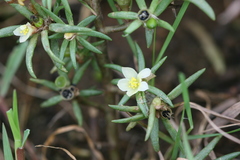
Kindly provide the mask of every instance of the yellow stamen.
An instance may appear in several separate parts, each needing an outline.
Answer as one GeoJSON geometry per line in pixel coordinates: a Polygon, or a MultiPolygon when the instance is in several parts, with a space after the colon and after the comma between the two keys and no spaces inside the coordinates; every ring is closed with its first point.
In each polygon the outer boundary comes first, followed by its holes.
{"type": "Polygon", "coordinates": [[[25,35],[29,32],[29,28],[25,26],[24,29],[23,29],[19,32],[24,35],[25,35]]]}
{"type": "Polygon", "coordinates": [[[132,77],[130,81],[129,82],[129,88],[135,89],[139,87],[140,83],[136,78],[132,77]]]}

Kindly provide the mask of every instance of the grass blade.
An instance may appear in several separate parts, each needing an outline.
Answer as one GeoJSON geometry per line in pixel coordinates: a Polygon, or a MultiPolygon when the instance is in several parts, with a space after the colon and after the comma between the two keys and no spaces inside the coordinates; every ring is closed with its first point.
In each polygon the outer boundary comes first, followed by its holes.
{"type": "Polygon", "coordinates": [[[3,145],[4,159],[7,160],[14,160],[13,157],[11,150],[10,144],[8,138],[8,137],[5,126],[6,125],[2,124],[2,135],[3,145]]]}

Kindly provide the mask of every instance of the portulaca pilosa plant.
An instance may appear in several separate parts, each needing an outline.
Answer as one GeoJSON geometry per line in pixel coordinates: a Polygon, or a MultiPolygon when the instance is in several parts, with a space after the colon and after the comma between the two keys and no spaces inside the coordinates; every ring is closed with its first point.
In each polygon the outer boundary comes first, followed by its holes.
{"type": "MultiPolygon", "coordinates": [[[[107,139],[111,146],[111,150],[109,150],[109,159],[115,160],[122,159],[117,146],[118,142],[116,125],[113,123],[128,123],[127,131],[140,124],[146,131],[145,141],[150,139],[154,150],[160,154],[161,149],[159,142],[160,138],[172,145],[171,155],[168,159],[174,159],[181,157],[190,159],[194,158],[191,152],[186,139],[181,139],[181,134],[185,137],[193,127],[192,122],[191,112],[187,95],[187,87],[191,85],[204,71],[204,69],[198,71],[186,79],[180,74],[180,84],[169,93],[165,93],[159,88],[155,87],[155,74],[167,58],[163,56],[167,47],[188,7],[190,3],[194,4],[207,14],[211,19],[215,18],[212,9],[205,0],[184,0],[173,24],[171,24],[161,18],[161,13],[174,1],[170,0],[152,0],[148,8],[145,0],[108,0],[109,5],[113,11],[107,15],[118,20],[119,26],[112,27],[103,25],[102,9],[100,5],[100,0],[94,0],[78,1],[91,11],[92,15],[78,22],[74,22],[71,8],[67,0],[44,0],[40,3],[34,0],[30,0],[30,4],[25,4],[23,0],[15,1],[5,0],[29,21],[25,24],[12,26],[0,29],[0,37],[15,36],[19,36],[19,52],[23,54],[16,54],[17,60],[21,60],[25,54],[26,65],[32,81],[45,86],[53,90],[56,94],[45,101],[40,105],[43,107],[48,107],[64,101],[71,102],[79,126],[83,125],[83,118],[81,108],[82,104],[102,109],[105,113],[107,139]],[[112,40],[107,34],[111,32],[116,32],[123,31],[123,35],[127,40],[132,50],[133,55],[137,62],[134,68],[117,64],[112,64],[107,51],[108,42],[112,40]],[[32,59],[39,39],[42,45],[44,50],[52,60],[53,67],[50,73],[58,73],[54,82],[47,79],[42,79],[35,74],[33,67],[32,59]],[[170,122],[172,118],[173,99],[180,95],[183,92],[184,104],[190,127],[187,133],[182,128],[177,131],[170,122]],[[149,52],[144,54],[138,44],[131,39],[131,33],[140,27],[145,27],[146,47],[153,46],[152,61],[152,66],[146,66],[145,61],[145,54],[152,54],[149,52]],[[78,85],[81,81],[82,77],[88,75],[86,71],[92,65],[94,72],[100,73],[96,81],[101,83],[102,88],[93,87],[79,89],[78,85]],[[161,27],[169,31],[169,33],[158,55],[155,55],[156,37],[157,27],[161,27]],[[103,95],[104,102],[100,104],[97,102],[88,101],[87,96],[103,95]],[[117,119],[115,116],[115,110],[127,113],[128,117],[117,119]],[[113,75],[111,71],[113,69],[123,74],[122,78],[112,80],[113,75]],[[170,136],[166,135],[158,129],[161,120],[170,136]],[[132,3],[136,3],[139,8],[139,12],[132,12],[132,3]],[[114,98],[116,94],[119,96],[123,95],[119,102],[115,102],[114,98]],[[135,106],[126,105],[130,99],[135,101],[135,106]],[[59,16],[60,11],[64,11],[65,15],[63,18],[59,16]]],[[[15,72],[20,63],[9,63],[14,69],[11,73],[15,72]]],[[[197,159],[204,159],[206,156],[205,151],[204,154],[197,155],[197,159]]],[[[37,64],[40,67],[45,64],[37,64]]],[[[9,76],[9,81],[12,76],[9,76]]]]}

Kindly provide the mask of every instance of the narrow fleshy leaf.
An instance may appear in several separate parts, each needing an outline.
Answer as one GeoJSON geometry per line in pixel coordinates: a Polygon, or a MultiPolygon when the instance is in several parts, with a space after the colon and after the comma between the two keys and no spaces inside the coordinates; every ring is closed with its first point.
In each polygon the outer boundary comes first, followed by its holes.
{"type": "Polygon", "coordinates": [[[56,34],[49,35],[49,39],[62,39],[64,37],[64,33],[54,33],[56,34]]]}
{"type": "Polygon", "coordinates": [[[240,152],[235,152],[228,154],[220,157],[214,160],[229,160],[233,159],[238,156],[240,155],[240,152]]]}
{"type": "Polygon", "coordinates": [[[125,94],[119,102],[118,105],[123,105],[131,98],[125,94]]]}
{"type": "Polygon", "coordinates": [[[48,37],[48,32],[49,31],[45,30],[41,32],[41,39],[44,50],[46,51],[53,61],[54,60],[56,62],[61,64],[64,65],[64,62],[61,60],[51,51],[48,37]]]}
{"type": "Polygon", "coordinates": [[[108,14],[108,15],[110,18],[123,19],[128,19],[133,20],[138,18],[138,14],[134,12],[126,11],[120,11],[116,12],[113,12],[108,14]]]}
{"type": "Polygon", "coordinates": [[[116,110],[127,112],[140,113],[141,111],[138,106],[130,106],[116,105],[110,105],[108,106],[116,110]]]}
{"type": "Polygon", "coordinates": [[[81,37],[76,38],[78,39],[78,40],[81,44],[83,46],[89,50],[95,53],[101,54],[102,52],[99,50],[94,46],[86,40],[81,37]]]}
{"type": "Polygon", "coordinates": [[[138,63],[138,70],[140,71],[144,69],[145,67],[145,61],[143,53],[141,49],[137,43],[135,43],[137,55],[138,63]]]}
{"type": "Polygon", "coordinates": [[[76,54],[77,44],[76,43],[76,39],[72,39],[74,40],[71,40],[69,45],[70,55],[71,61],[73,65],[74,69],[77,69],[76,54]]]}
{"type": "Polygon", "coordinates": [[[143,114],[137,114],[131,117],[125,118],[114,120],[111,121],[114,123],[125,123],[136,122],[142,120],[146,118],[143,114]]]}
{"type": "Polygon", "coordinates": [[[78,0],[80,3],[81,1],[81,4],[85,6],[87,8],[96,16],[97,16],[97,14],[86,2],[82,0],[78,0]]]}
{"type": "Polygon", "coordinates": [[[159,16],[169,5],[173,0],[162,0],[158,5],[155,10],[153,14],[157,16],[159,16]]]}
{"type": "MultiPolygon", "coordinates": [[[[151,105],[150,106],[148,121],[148,123],[145,137],[145,141],[148,140],[149,137],[152,131],[154,124],[156,113],[155,115],[156,111],[155,107],[157,106],[160,106],[161,104],[161,99],[159,97],[155,97],[152,101],[151,105]]],[[[158,136],[158,131],[157,134],[158,136]]]]}
{"type": "Polygon", "coordinates": [[[148,107],[146,102],[145,93],[143,92],[138,92],[136,95],[136,100],[138,105],[142,112],[145,117],[148,117],[148,107]]]}
{"type": "Polygon", "coordinates": [[[79,126],[82,126],[83,122],[83,118],[81,109],[77,101],[75,99],[72,104],[73,106],[73,108],[74,114],[77,120],[79,126]]]}
{"type": "Polygon", "coordinates": [[[62,3],[65,9],[65,13],[67,20],[70,25],[71,25],[75,24],[73,22],[73,15],[71,10],[69,4],[68,0],[61,0],[62,3]]]}
{"type": "Polygon", "coordinates": [[[134,128],[137,124],[137,122],[130,122],[126,128],[126,131],[129,131],[134,128]]]}
{"type": "Polygon", "coordinates": [[[60,18],[52,12],[44,7],[42,6],[41,5],[42,10],[50,17],[54,20],[52,21],[56,21],[55,22],[60,24],[64,24],[64,22],[60,19],[62,18],[60,18]]]}
{"type": "Polygon", "coordinates": [[[55,91],[58,91],[58,88],[54,85],[56,84],[52,82],[47,80],[41,79],[35,79],[31,78],[30,80],[36,83],[40,84],[49,88],[55,91]]]}
{"type": "Polygon", "coordinates": [[[157,24],[158,26],[166,29],[172,32],[174,32],[174,28],[167,22],[160,19],[157,19],[157,24]]]}
{"type": "Polygon", "coordinates": [[[154,121],[152,130],[150,134],[150,138],[153,148],[155,152],[159,152],[160,151],[159,136],[159,122],[157,118],[155,117],[154,116],[154,121]]]}
{"type": "Polygon", "coordinates": [[[4,159],[7,160],[14,160],[13,157],[9,141],[6,129],[4,124],[2,124],[2,135],[3,145],[4,159]]]}
{"type": "Polygon", "coordinates": [[[215,14],[213,10],[210,5],[205,1],[207,0],[184,0],[192,3],[195,5],[203,11],[207,16],[213,20],[215,20],[215,14]]]}
{"type": "Polygon", "coordinates": [[[6,94],[12,81],[12,79],[20,65],[22,61],[24,56],[25,56],[25,52],[28,45],[28,42],[24,42],[15,47],[14,48],[7,61],[6,68],[3,75],[2,80],[1,86],[0,89],[0,95],[4,97],[6,94]]]}
{"type": "Polygon", "coordinates": [[[155,10],[158,5],[161,1],[162,0],[152,0],[151,5],[150,3],[149,11],[152,13],[154,13],[155,10]]]}
{"type": "Polygon", "coordinates": [[[69,33],[84,32],[88,32],[93,31],[92,29],[84,27],[76,26],[75,26],[64,24],[57,22],[58,23],[53,23],[49,25],[49,30],[54,32],[63,33],[69,33]]]}
{"type": "Polygon", "coordinates": [[[25,143],[26,143],[28,137],[30,133],[30,130],[28,129],[27,128],[24,132],[22,142],[21,148],[23,148],[25,143]]]}
{"type": "Polygon", "coordinates": [[[83,97],[93,96],[100,95],[104,92],[103,91],[94,89],[83,89],[85,90],[80,90],[80,94],[79,95],[83,97]]]}
{"type": "MultiPolygon", "coordinates": [[[[204,69],[202,69],[198,71],[186,79],[185,82],[186,86],[188,87],[206,70],[204,69]]],[[[181,84],[180,84],[172,90],[168,95],[169,99],[171,99],[171,100],[175,98],[182,93],[182,91],[181,84]]]]}
{"type": "Polygon", "coordinates": [[[207,155],[211,152],[217,143],[218,143],[222,136],[218,136],[216,137],[204,148],[194,157],[194,160],[201,160],[205,159],[207,155]]]}
{"type": "Polygon", "coordinates": [[[90,16],[86,18],[80,22],[79,22],[77,26],[81,27],[85,27],[91,23],[95,20],[97,16],[93,15],[90,16]]]}
{"type": "Polygon", "coordinates": [[[110,68],[120,72],[121,74],[122,72],[122,66],[115,64],[105,64],[104,67],[110,68]]]}
{"type": "Polygon", "coordinates": [[[151,72],[154,74],[160,67],[165,61],[167,57],[166,55],[164,58],[163,58],[159,61],[151,68],[151,72]]]}
{"type": "Polygon", "coordinates": [[[164,92],[157,88],[153,86],[148,85],[150,86],[149,87],[148,91],[152,93],[161,98],[162,98],[163,101],[168,104],[172,107],[173,107],[173,105],[170,99],[164,92]]]}
{"type": "Polygon", "coordinates": [[[187,115],[187,117],[189,124],[190,127],[188,131],[187,131],[188,133],[192,130],[194,126],[193,127],[193,122],[191,110],[190,105],[189,95],[185,80],[185,77],[183,73],[181,73],[179,74],[179,78],[181,85],[182,89],[182,93],[184,102],[184,107],[186,111],[187,115]]]}
{"type": "Polygon", "coordinates": [[[78,82],[80,81],[82,77],[85,72],[85,71],[89,65],[91,61],[91,59],[87,61],[77,69],[72,81],[73,85],[74,84],[80,83],[78,82]]]}
{"type": "Polygon", "coordinates": [[[0,29],[0,38],[12,36],[14,35],[13,32],[14,30],[20,26],[21,25],[13,25],[15,26],[11,26],[0,29]]]}
{"type": "Polygon", "coordinates": [[[41,5],[36,2],[35,0],[31,0],[31,4],[33,5],[35,10],[37,11],[38,15],[39,15],[44,18],[48,17],[47,16],[47,15],[42,9],[41,5]]]}
{"type": "Polygon", "coordinates": [[[59,55],[61,60],[63,60],[67,47],[70,41],[69,41],[65,39],[64,39],[60,49],[60,51],[59,55]]]}
{"type": "Polygon", "coordinates": [[[151,45],[153,40],[154,29],[151,29],[145,28],[145,33],[146,39],[147,47],[148,49],[151,45]]]}
{"type": "Polygon", "coordinates": [[[33,70],[32,62],[32,58],[34,54],[34,52],[37,42],[38,38],[38,34],[34,34],[36,35],[33,35],[29,42],[29,44],[26,51],[26,66],[29,73],[33,78],[37,78],[33,70]]]}
{"type": "Polygon", "coordinates": [[[9,4],[14,7],[18,12],[24,16],[29,20],[31,21],[31,18],[30,17],[34,14],[29,10],[27,10],[29,9],[25,6],[20,5],[20,4],[13,3],[9,4]]]}
{"type": "Polygon", "coordinates": [[[117,85],[117,84],[120,79],[120,78],[116,79],[111,80],[111,82],[113,85],[117,85]]]}
{"type": "Polygon", "coordinates": [[[137,29],[142,25],[142,22],[141,21],[137,19],[138,20],[134,20],[124,31],[124,35],[122,36],[126,37],[127,36],[137,29]]]}
{"type": "Polygon", "coordinates": [[[145,1],[146,0],[136,0],[136,2],[138,6],[141,10],[146,9],[147,9],[147,7],[145,1]]]}
{"type": "Polygon", "coordinates": [[[48,99],[42,103],[41,102],[41,107],[49,107],[54,105],[62,101],[63,99],[61,95],[57,95],[57,96],[52,97],[48,99]]]}
{"type": "Polygon", "coordinates": [[[94,31],[95,30],[91,30],[84,32],[80,32],[78,33],[82,36],[91,36],[96,37],[107,40],[111,41],[112,39],[108,36],[100,32],[94,31]]]}

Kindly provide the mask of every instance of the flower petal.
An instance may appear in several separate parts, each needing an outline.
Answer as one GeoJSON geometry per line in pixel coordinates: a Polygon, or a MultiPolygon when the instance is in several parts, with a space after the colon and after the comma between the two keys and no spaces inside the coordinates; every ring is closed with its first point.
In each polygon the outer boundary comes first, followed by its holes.
{"type": "Polygon", "coordinates": [[[131,79],[133,77],[137,77],[137,73],[133,68],[127,67],[122,67],[122,72],[125,78],[126,76],[127,79],[131,79]]]}
{"type": "Polygon", "coordinates": [[[151,70],[148,68],[144,68],[146,69],[141,70],[138,75],[139,78],[145,78],[151,75],[151,70]]]}
{"type": "Polygon", "coordinates": [[[143,81],[140,83],[139,89],[138,87],[138,91],[145,91],[149,89],[148,84],[147,82],[143,81]]]}
{"type": "Polygon", "coordinates": [[[129,90],[128,83],[129,81],[126,79],[120,79],[117,84],[117,86],[118,86],[120,90],[125,91],[129,90]]]}
{"type": "Polygon", "coordinates": [[[131,89],[132,90],[128,90],[126,94],[130,97],[131,96],[137,93],[138,91],[139,90],[135,90],[131,89]]]}

